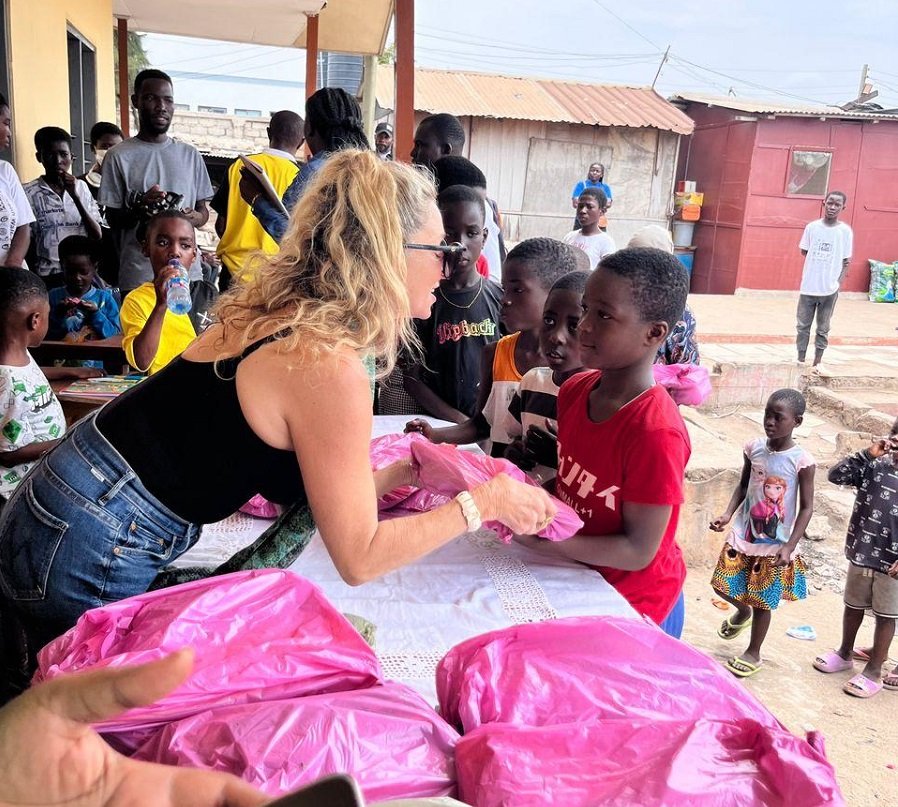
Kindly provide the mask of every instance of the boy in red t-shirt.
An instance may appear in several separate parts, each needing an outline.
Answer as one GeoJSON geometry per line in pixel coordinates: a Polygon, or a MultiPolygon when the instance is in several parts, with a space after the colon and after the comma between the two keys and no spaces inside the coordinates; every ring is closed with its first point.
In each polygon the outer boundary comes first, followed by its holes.
{"type": "Polygon", "coordinates": [[[565,541],[554,543],[525,536],[521,543],[593,566],[642,614],[649,617],[678,639],[683,627],[683,585],[686,569],[675,535],[683,493],[684,472],[691,450],[689,436],[675,403],[663,387],[654,383],[652,366],[659,346],[663,344],[671,328],[682,318],[688,291],[688,276],[680,261],[664,251],[647,248],[624,249],[605,257],[588,279],[583,299],[583,314],[578,328],[582,361],[590,370],[570,378],[560,389],[558,401],[559,466],[554,493],[577,510],[585,525],[581,533],[565,541]]]}

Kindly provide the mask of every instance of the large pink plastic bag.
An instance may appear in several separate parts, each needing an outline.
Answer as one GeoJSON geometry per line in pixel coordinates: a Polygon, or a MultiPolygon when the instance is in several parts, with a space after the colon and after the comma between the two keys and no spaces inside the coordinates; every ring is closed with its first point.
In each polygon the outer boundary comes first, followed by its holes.
{"type": "MultiPolygon", "coordinates": [[[[411,452],[421,486],[429,491],[453,497],[463,490],[468,490],[503,473],[519,481],[539,487],[537,483],[508,460],[475,454],[448,444],[434,444],[427,441],[417,441],[411,444],[411,452]]],[[[557,509],[556,515],[547,527],[537,534],[541,537],[555,541],[563,540],[577,533],[583,526],[583,522],[572,508],[556,498],[552,497],[557,509]]],[[[508,544],[514,535],[509,528],[499,522],[485,522],[484,526],[495,531],[500,539],[508,544]]]]}
{"type": "Polygon", "coordinates": [[[147,729],[215,707],[363,688],[382,682],[381,668],[371,648],[314,584],[292,572],[281,570],[252,570],[193,582],[132,597],[85,613],[74,627],[39,652],[35,683],[86,668],[120,667],[151,661],[188,645],[196,651],[193,672],[186,682],[155,704],[134,709],[97,725],[98,731],[119,736],[112,739],[117,747],[131,751],[146,735],[147,729]]]}
{"type": "Polygon", "coordinates": [[[704,720],[680,721],[624,720],[581,722],[532,728],[504,723],[484,725],[462,738],[455,749],[460,799],[480,807],[536,807],[548,804],[569,807],[612,805],[619,807],[746,807],[784,805],[807,807],[844,804],[830,764],[809,744],[777,726],[746,719],[724,722],[704,720]]]}
{"type": "Polygon", "coordinates": [[[608,617],[577,617],[513,626],[477,636],[453,647],[437,667],[437,690],[441,715],[465,733],[485,723],[506,722],[530,727],[613,718],[657,720],[735,719],[750,718],[767,725],[780,724],[723,666],[645,621],[632,618],[608,617]]]}
{"type": "Polygon", "coordinates": [[[212,709],[166,726],[135,754],[135,758],[173,765],[202,768],[233,773],[272,796],[287,792],[331,773],[349,773],[357,780],[368,801],[419,796],[455,795],[454,747],[459,737],[416,692],[402,684],[390,682],[363,690],[212,709]]]}
{"type": "Polygon", "coordinates": [[[706,368],[693,364],[653,364],[653,373],[655,381],[666,388],[675,402],[681,405],[698,406],[710,396],[712,388],[708,372],[706,368]]]}
{"type": "MultiPolygon", "coordinates": [[[[450,497],[412,486],[403,486],[388,493],[378,500],[378,508],[381,513],[398,510],[390,516],[399,516],[428,511],[449,501],[450,497]]],[[[407,434],[389,434],[373,439],[369,449],[371,465],[374,470],[379,470],[395,462],[411,458],[411,446],[414,442],[427,441],[420,433],[409,433],[407,434]]]]}

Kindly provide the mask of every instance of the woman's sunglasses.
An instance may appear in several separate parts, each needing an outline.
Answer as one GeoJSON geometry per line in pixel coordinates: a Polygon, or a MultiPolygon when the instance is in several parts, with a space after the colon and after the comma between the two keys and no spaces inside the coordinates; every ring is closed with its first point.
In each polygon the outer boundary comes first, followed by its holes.
{"type": "Polygon", "coordinates": [[[403,244],[405,249],[430,251],[442,253],[442,275],[445,279],[450,277],[457,261],[459,257],[464,251],[465,247],[461,244],[457,242],[451,243],[442,243],[438,245],[410,243],[403,244]]]}

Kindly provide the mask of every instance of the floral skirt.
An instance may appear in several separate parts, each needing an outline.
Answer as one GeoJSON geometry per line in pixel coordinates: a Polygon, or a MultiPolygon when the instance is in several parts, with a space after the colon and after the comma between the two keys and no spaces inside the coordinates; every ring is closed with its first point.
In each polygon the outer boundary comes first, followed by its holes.
{"type": "Polygon", "coordinates": [[[774,566],[774,556],[750,556],[738,551],[729,544],[725,543],[712,576],[711,585],[716,592],[744,605],[763,610],[775,610],[782,599],[794,601],[806,598],[807,594],[806,565],[800,556],[785,566],[774,566]]]}

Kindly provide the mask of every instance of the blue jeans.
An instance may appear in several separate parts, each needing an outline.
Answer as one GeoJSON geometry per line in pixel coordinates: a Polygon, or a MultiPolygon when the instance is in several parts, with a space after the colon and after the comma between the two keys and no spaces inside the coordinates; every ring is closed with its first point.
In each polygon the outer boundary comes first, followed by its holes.
{"type": "Polygon", "coordinates": [[[682,590],[672,610],[659,626],[665,633],[677,639],[681,638],[682,632],[685,622],[685,599],[684,594],[682,590]]]}
{"type": "Polygon", "coordinates": [[[30,656],[52,639],[69,629],[86,610],[145,592],[160,569],[182,554],[199,539],[200,526],[186,522],[158,501],[142,484],[132,469],[95,426],[93,414],[76,425],[58,446],[42,459],[22,481],[0,514],[0,587],[5,611],[12,611],[21,622],[30,656]]]}

